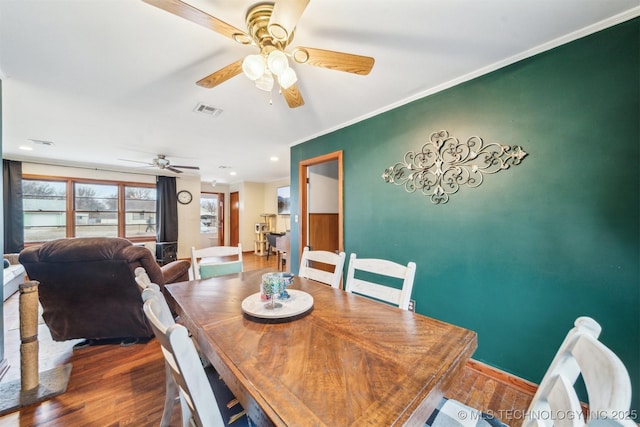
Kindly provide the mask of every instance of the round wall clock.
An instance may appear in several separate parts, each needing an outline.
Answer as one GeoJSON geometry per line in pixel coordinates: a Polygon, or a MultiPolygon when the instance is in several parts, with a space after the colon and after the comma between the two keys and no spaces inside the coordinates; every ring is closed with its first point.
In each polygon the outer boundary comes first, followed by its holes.
{"type": "Polygon", "coordinates": [[[191,202],[193,198],[192,194],[188,191],[186,190],[182,190],[177,193],[177,198],[178,202],[185,205],[191,203],[191,202]]]}

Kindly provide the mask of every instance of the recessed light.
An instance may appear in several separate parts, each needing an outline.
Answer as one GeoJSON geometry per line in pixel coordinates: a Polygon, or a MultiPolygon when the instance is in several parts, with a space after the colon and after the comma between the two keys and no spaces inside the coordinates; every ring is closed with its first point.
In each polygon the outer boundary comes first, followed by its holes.
{"type": "Polygon", "coordinates": [[[29,146],[27,146],[21,145],[23,146],[19,146],[20,151],[21,150],[28,151],[33,151],[33,147],[29,146]]]}
{"type": "Polygon", "coordinates": [[[270,160],[274,162],[278,161],[280,159],[276,156],[272,156],[271,158],[270,156],[270,160]]]}
{"type": "Polygon", "coordinates": [[[234,171],[231,171],[230,174],[231,176],[235,176],[238,174],[234,171]]]}

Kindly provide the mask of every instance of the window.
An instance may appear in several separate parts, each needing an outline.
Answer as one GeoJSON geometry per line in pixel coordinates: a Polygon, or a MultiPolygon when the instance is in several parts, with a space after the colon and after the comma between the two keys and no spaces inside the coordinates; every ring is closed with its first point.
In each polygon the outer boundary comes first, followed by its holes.
{"type": "Polygon", "coordinates": [[[23,180],[24,233],[25,243],[41,242],[66,237],[123,237],[136,241],[154,240],[156,224],[156,189],[154,184],[137,184],[70,179],[41,179],[26,176],[23,180]]]}
{"type": "Polygon", "coordinates": [[[23,180],[24,237],[25,242],[46,241],[59,238],[63,238],[67,236],[66,218],[66,210],[67,188],[65,182],[41,180],[23,180]]]}
{"type": "Polygon", "coordinates": [[[74,183],[75,193],[74,201],[75,213],[75,237],[118,237],[118,185],[112,185],[94,184],[74,183]]]}
{"type": "Polygon", "coordinates": [[[156,224],[156,188],[125,186],[125,237],[154,237],[156,224]]]}
{"type": "Polygon", "coordinates": [[[218,215],[218,195],[211,193],[202,193],[200,200],[200,229],[202,234],[206,234],[213,238],[217,236],[218,223],[217,219],[218,215]]]}

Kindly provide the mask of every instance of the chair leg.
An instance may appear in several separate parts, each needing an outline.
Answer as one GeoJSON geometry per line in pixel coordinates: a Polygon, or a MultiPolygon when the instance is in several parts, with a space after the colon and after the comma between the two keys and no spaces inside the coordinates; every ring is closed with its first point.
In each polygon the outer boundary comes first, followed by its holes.
{"type": "Polygon", "coordinates": [[[169,427],[171,422],[171,418],[173,414],[173,410],[177,399],[179,395],[178,388],[173,379],[171,375],[170,369],[169,365],[165,361],[165,373],[166,377],[165,392],[165,397],[164,408],[161,420],[160,427],[169,427]]]}

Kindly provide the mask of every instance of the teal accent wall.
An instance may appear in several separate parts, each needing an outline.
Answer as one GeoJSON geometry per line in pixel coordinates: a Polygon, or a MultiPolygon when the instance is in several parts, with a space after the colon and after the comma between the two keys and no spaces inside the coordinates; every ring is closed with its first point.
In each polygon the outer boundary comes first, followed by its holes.
{"type": "MultiPolygon", "coordinates": [[[[640,411],[640,218],[640,19],[636,18],[358,123],[291,148],[292,217],[298,212],[298,161],[343,149],[344,163],[345,252],[418,264],[413,296],[417,312],[477,331],[479,344],[474,358],[538,384],[567,331],[579,315],[591,316],[603,326],[601,340],[620,356],[630,373],[634,394],[632,407],[640,411]],[[479,188],[462,187],[445,205],[435,205],[418,192],[410,193],[381,179],[384,169],[403,159],[405,152],[419,150],[433,132],[443,129],[462,140],[478,135],[486,142],[522,146],[529,154],[520,165],[487,177],[479,188]]],[[[292,253],[298,253],[298,231],[293,223],[292,253]]]]}

